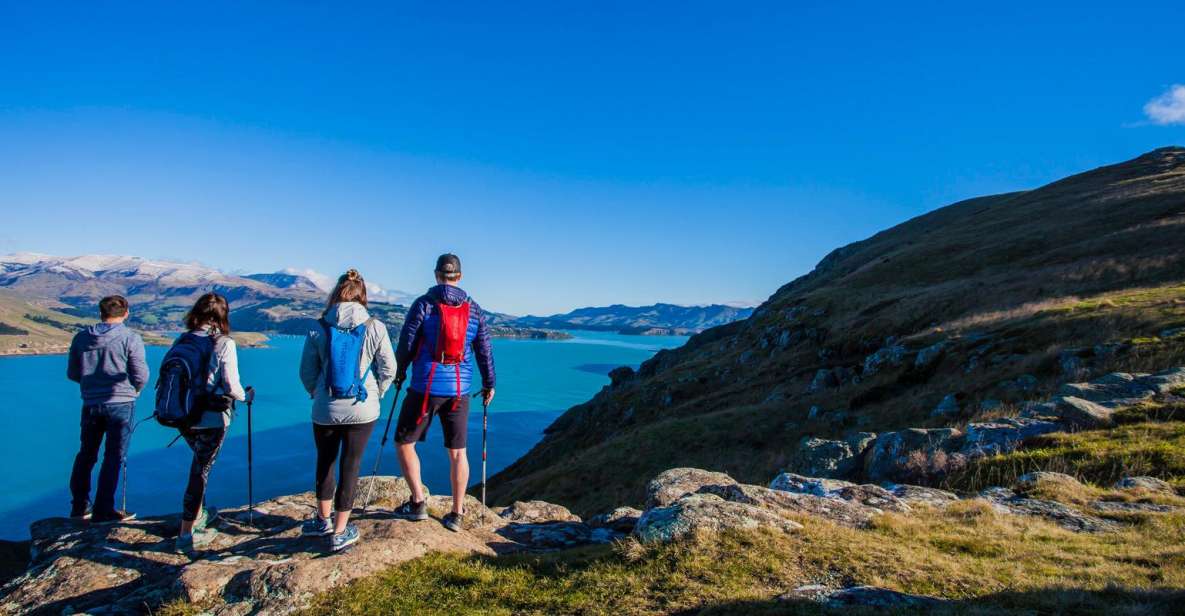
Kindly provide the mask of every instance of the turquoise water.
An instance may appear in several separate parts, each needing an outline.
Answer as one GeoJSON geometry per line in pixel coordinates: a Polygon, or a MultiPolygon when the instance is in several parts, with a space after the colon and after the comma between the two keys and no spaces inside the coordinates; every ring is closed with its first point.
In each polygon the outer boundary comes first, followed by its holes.
{"type": "MultiPolygon", "coordinates": [[[[555,341],[497,339],[494,344],[498,381],[496,398],[490,409],[489,474],[512,463],[538,441],[544,428],[562,411],[588,399],[608,382],[607,373],[614,366],[639,364],[660,349],[682,345],[684,337],[644,337],[575,331],[573,340],[555,341]]],[[[5,485],[0,498],[0,539],[27,539],[29,523],[40,518],[68,513],[69,497],[67,486],[72,460],[77,451],[80,402],[76,385],[65,379],[65,356],[0,357],[0,398],[8,402],[0,408],[0,419],[7,428],[5,485]]],[[[257,396],[253,411],[254,487],[256,500],[312,489],[314,455],[309,417],[310,402],[297,377],[302,337],[276,337],[263,349],[241,349],[240,366],[243,384],[256,386],[257,396]]],[[[183,442],[167,447],[177,433],[150,420],[139,425],[132,439],[128,463],[128,508],[143,516],[178,511],[191,453],[183,442]]],[[[211,478],[208,502],[213,506],[237,506],[247,501],[246,410],[241,405],[211,478]]],[[[421,447],[425,481],[433,492],[447,493],[447,463],[436,424],[421,447]]],[[[474,405],[470,423],[470,459],[474,484],[480,480],[480,405],[474,405]]],[[[380,422],[362,465],[366,474],[372,469],[383,426],[380,422]]],[[[380,473],[399,474],[392,447],[388,441],[380,473]]],[[[137,404],[137,419],[151,416],[151,401],[147,396],[137,404]]],[[[154,369],[166,349],[150,346],[147,359],[154,369]]],[[[392,397],[385,398],[383,423],[392,397]]]]}

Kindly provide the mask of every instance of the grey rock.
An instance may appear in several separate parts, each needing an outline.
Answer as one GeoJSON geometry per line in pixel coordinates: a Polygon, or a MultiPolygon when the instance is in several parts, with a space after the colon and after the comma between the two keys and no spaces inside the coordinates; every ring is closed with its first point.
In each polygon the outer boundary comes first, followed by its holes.
{"type": "Polygon", "coordinates": [[[944,340],[924,348],[918,352],[914,363],[916,368],[926,368],[936,363],[946,351],[947,344],[944,340]]]}
{"type": "Polygon", "coordinates": [[[808,387],[807,392],[812,393],[839,386],[841,382],[833,369],[828,369],[824,368],[816,371],[816,373],[808,387]]]}
{"type": "Polygon", "coordinates": [[[892,493],[882,487],[870,484],[843,487],[836,491],[836,496],[844,500],[887,511],[906,513],[911,512],[911,507],[892,493]]]}
{"type": "Polygon", "coordinates": [[[1043,471],[1037,471],[1022,475],[1015,480],[1013,487],[1014,491],[1023,493],[1032,491],[1043,484],[1058,484],[1067,486],[1078,487],[1082,485],[1075,477],[1062,473],[1043,471]]]}
{"type": "Polygon", "coordinates": [[[810,476],[841,477],[850,474],[859,469],[861,461],[860,456],[871,441],[875,438],[875,434],[865,433],[858,433],[842,440],[830,440],[813,437],[803,437],[795,454],[793,465],[797,472],[810,476]]]}
{"type": "Polygon", "coordinates": [[[1083,378],[1087,373],[1081,354],[1082,351],[1077,349],[1070,349],[1060,352],[1058,360],[1058,364],[1061,372],[1069,378],[1074,379],[1083,378]]]}
{"type": "Polygon", "coordinates": [[[997,511],[1008,514],[1038,517],[1045,519],[1063,528],[1076,532],[1104,532],[1117,530],[1120,526],[1115,522],[1084,513],[1068,505],[1054,501],[1028,498],[1016,494],[1011,490],[1004,488],[992,488],[981,493],[981,497],[987,499],[997,511]]]}
{"type": "Polygon", "coordinates": [[[801,529],[802,525],[759,506],[725,500],[713,494],[693,494],[681,498],[668,505],[649,509],[642,515],[633,531],[633,535],[643,542],[665,542],[683,538],[702,532],[718,532],[732,528],[743,529],[770,528],[790,532],[801,529]]]}
{"type": "Polygon", "coordinates": [[[897,479],[907,468],[908,459],[911,453],[919,451],[932,456],[936,451],[950,449],[953,440],[962,435],[960,431],[950,428],[923,429],[911,428],[905,430],[880,434],[865,454],[865,472],[868,478],[874,481],[897,479]]]}
{"type": "Polygon", "coordinates": [[[1185,388],[1185,367],[1163,371],[1141,379],[1142,383],[1150,387],[1159,394],[1165,394],[1185,388]]]}
{"type": "Polygon", "coordinates": [[[833,497],[838,490],[857,485],[851,482],[835,479],[816,477],[811,477],[793,473],[781,473],[770,482],[769,489],[788,492],[810,494],[823,497],[833,497]]]}
{"type": "Polygon", "coordinates": [[[1010,452],[1014,450],[1026,439],[1038,435],[1060,431],[1064,428],[1060,423],[1044,419],[1021,417],[1016,418],[1004,418],[988,422],[978,422],[966,425],[961,452],[971,457],[1010,452]]]}
{"type": "Polygon", "coordinates": [[[647,496],[645,505],[646,509],[667,506],[686,495],[695,493],[705,486],[710,485],[732,485],[738,483],[725,473],[707,471],[693,468],[674,468],[661,473],[649,482],[646,489],[647,496]]]}
{"type": "Polygon", "coordinates": [[[879,610],[912,610],[936,608],[945,601],[941,599],[904,593],[884,588],[869,586],[858,586],[840,589],[831,588],[821,585],[804,585],[779,597],[782,601],[805,600],[815,601],[833,609],[849,607],[868,608],[879,610]]]}
{"type": "Polygon", "coordinates": [[[1106,407],[1085,399],[1065,395],[1054,398],[1054,414],[1066,423],[1073,427],[1089,429],[1111,426],[1114,409],[1106,407]]]}
{"type": "Polygon", "coordinates": [[[943,416],[957,414],[959,411],[958,399],[954,393],[945,395],[942,399],[929,414],[933,417],[943,416]]]}
{"type": "Polygon", "coordinates": [[[598,528],[608,528],[615,531],[623,533],[627,533],[631,532],[642,514],[640,510],[630,507],[619,507],[610,512],[598,515],[588,520],[588,524],[595,529],[598,528]]]}
{"type": "Polygon", "coordinates": [[[822,519],[841,525],[856,527],[866,527],[875,515],[881,514],[882,510],[853,501],[845,500],[836,496],[822,496],[808,493],[790,492],[744,484],[736,484],[731,486],[709,486],[704,488],[704,492],[714,494],[726,500],[760,507],[781,515],[798,515],[822,519]]]}
{"type": "Polygon", "coordinates": [[[1101,405],[1111,409],[1138,403],[1160,392],[1150,383],[1143,378],[1149,375],[1125,373],[1112,373],[1092,381],[1084,383],[1066,383],[1057,392],[1059,396],[1077,398],[1101,405]]]}
{"type": "Polygon", "coordinates": [[[530,545],[533,550],[542,550],[561,549],[594,543],[593,536],[593,530],[589,525],[577,522],[516,523],[506,524],[496,532],[500,535],[519,543],[530,545]]]}
{"type": "Polygon", "coordinates": [[[872,432],[856,432],[847,436],[843,439],[849,446],[852,450],[854,454],[860,455],[877,439],[877,434],[872,432]]]}
{"type": "Polygon", "coordinates": [[[517,501],[502,510],[499,514],[502,518],[512,522],[528,522],[532,523],[553,522],[581,522],[580,517],[572,513],[565,507],[559,505],[537,500],[530,501],[517,501]]]}
{"type": "Polygon", "coordinates": [[[863,366],[863,376],[869,376],[875,374],[885,368],[900,365],[903,361],[906,354],[907,350],[904,346],[887,341],[887,345],[866,357],[863,366]]]}
{"type": "Polygon", "coordinates": [[[959,496],[951,492],[934,488],[905,484],[886,483],[881,485],[904,503],[911,505],[923,504],[935,507],[944,507],[959,500],[959,496]]]}
{"type": "Polygon", "coordinates": [[[1132,490],[1137,489],[1172,494],[1176,492],[1170,483],[1158,478],[1149,476],[1132,476],[1122,478],[1113,486],[1117,489],[1126,490],[1132,490]]]}
{"type": "Polygon", "coordinates": [[[1088,507],[1102,514],[1137,514],[1160,513],[1171,513],[1179,510],[1179,508],[1169,505],[1151,503],[1133,502],[1105,501],[1092,501],[1088,507]]]}

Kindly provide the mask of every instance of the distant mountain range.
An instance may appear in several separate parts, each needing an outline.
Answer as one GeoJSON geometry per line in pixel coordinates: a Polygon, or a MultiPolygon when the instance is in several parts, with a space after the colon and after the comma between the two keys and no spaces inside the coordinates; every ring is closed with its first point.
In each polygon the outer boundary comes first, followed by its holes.
{"type": "Polygon", "coordinates": [[[634,307],[619,304],[606,307],[585,307],[566,313],[543,317],[532,316],[522,317],[514,321],[515,325],[552,329],[572,329],[606,331],[612,331],[627,334],[662,335],[691,335],[709,328],[730,323],[746,318],[752,314],[753,308],[717,304],[702,306],[687,306],[660,303],[648,306],[634,307]]]}

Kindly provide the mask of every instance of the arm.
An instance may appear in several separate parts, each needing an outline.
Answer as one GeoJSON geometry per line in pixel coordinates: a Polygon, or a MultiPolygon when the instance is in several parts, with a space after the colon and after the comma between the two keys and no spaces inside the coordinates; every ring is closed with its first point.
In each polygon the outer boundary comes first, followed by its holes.
{"type": "Polygon", "coordinates": [[[496,378],[492,349],[492,345],[484,314],[480,307],[474,304],[477,313],[478,325],[476,334],[472,344],[474,353],[481,376],[484,390],[494,390],[496,378]]]}
{"type": "Polygon", "coordinates": [[[372,356],[373,366],[372,371],[377,382],[380,399],[395,380],[397,371],[397,365],[388,332],[384,324],[379,321],[375,321],[374,333],[377,337],[377,346],[372,356]]]}
{"type": "Polygon", "coordinates": [[[397,364],[397,373],[396,380],[402,381],[406,379],[406,374],[409,367],[414,360],[413,354],[425,319],[427,314],[428,302],[427,298],[421,297],[413,303],[406,316],[395,352],[395,357],[397,364]]]}
{"type": "Polygon", "coordinates": [[[240,382],[237,359],[237,350],[236,343],[228,336],[224,336],[218,352],[218,357],[223,384],[226,394],[239,401],[246,401],[246,394],[240,382]]]}
{"type": "Polygon", "coordinates": [[[81,379],[81,354],[78,348],[78,334],[72,340],[68,356],[67,378],[72,381],[78,383],[81,379]]]}
{"type": "Polygon", "coordinates": [[[303,348],[299,370],[299,374],[302,385],[308,394],[313,398],[322,367],[320,354],[318,349],[320,336],[311,329],[306,338],[303,348]]]}
{"type": "Polygon", "coordinates": [[[127,364],[128,377],[131,384],[137,392],[141,392],[146,385],[149,379],[149,370],[146,360],[145,348],[142,338],[138,335],[133,335],[129,342],[127,364]]]}

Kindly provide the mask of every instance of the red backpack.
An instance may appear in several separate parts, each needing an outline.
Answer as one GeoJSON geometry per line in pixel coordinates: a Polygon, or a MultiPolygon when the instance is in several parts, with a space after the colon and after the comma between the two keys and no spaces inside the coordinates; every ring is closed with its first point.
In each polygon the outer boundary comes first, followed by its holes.
{"type": "Polygon", "coordinates": [[[463,394],[461,387],[460,365],[465,359],[465,346],[470,314],[470,302],[466,299],[461,305],[453,306],[441,302],[436,304],[440,327],[437,335],[435,348],[431,357],[431,363],[420,416],[417,421],[417,425],[426,417],[434,373],[438,364],[454,366],[456,373],[457,395],[453,402],[454,412],[463,394]]]}

